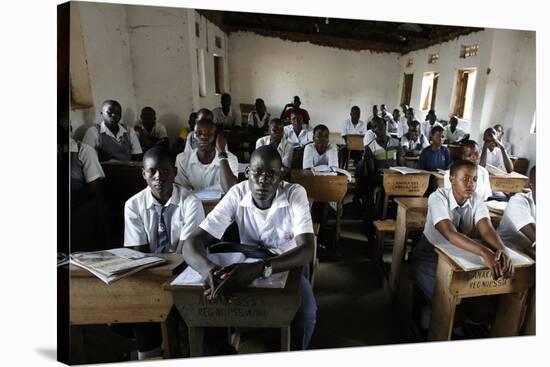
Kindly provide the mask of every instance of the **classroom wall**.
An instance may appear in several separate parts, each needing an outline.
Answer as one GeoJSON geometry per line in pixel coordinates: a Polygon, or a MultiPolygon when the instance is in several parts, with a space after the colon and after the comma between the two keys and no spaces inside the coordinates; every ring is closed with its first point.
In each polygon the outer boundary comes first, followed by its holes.
{"type": "Polygon", "coordinates": [[[315,45],[305,42],[296,42],[257,35],[249,32],[235,32],[229,36],[230,52],[229,68],[234,102],[253,104],[256,98],[263,98],[270,114],[279,117],[283,106],[291,101],[294,95],[300,95],[302,105],[310,114],[312,126],[322,123],[328,126],[331,131],[340,131],[342,123],[349,116],[350,108],[357,104],[361,109],[362,118],[367,119],[371,114],[373,104],[385,103],[392,109],[397,98],[400,67],[398,53],[375,53],[368,51],[352,51],[315,45]]]}
{"type": "Polygon", "coordinates": [[[535,107],[535,32],[498,29],[487,29],[482,31],[459,37],[453,40],[403,55],[400,60],[401,68],[398,97],[400,101],[403,73],[413,73],[414,77],[411,98],[411,105],[417,112],[417,119],[423,121],[427,112],[419,111],[422,79],[424,72],[440,72],[435,108],[439,118],[448,119],[451,111],[458,69],[474,67],[478,69],[474,93],[472,118],[468,120],[459,119],[459,126],[471,133],[471,137],[481,143],[482,132],[489,126],[500,123],[506,128],[506,139],[512,143],[514,155],[528,158],[532,164],[535,160],[535,135],[529,133],[535,107]],[[469,45],[479,43],[478,55],[464,59],[459,57],[462,45],[469,45]],[[428,64],[429,54],[439,53],[439,62],[435,64],[428,64]],[[407,67],[407,61],[412,58],[414,62],[412,66],[407,67]]]}

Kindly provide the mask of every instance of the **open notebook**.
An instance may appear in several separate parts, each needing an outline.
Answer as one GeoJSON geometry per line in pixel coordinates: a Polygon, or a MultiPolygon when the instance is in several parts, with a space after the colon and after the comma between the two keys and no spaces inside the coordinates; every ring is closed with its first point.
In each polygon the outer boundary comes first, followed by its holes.
{"type": "MultiPolygon", "coordinates": [[[[260,259],[248,258],[243,254],[239,252],[233,253],[222,253],[208,254],[208,258],[213,262],[223,267],[236,263],[251,262],[259,261],[260,259]]],[[[284,272],[276,273],[268,278],[258,278],[251,283],[250,287],[259,288],[284,288],[288,277],[288,271],[284,272]]],[[[176,278],[172,281],[171,285],[200,286],[204,286],[205,284],[200,274],[189,266],[176,278]]]]}

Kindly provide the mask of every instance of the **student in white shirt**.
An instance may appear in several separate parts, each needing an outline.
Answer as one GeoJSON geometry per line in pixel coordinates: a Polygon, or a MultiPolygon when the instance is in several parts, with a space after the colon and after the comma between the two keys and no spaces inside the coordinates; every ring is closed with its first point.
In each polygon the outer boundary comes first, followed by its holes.
{"type": "Polygon", "coordinates": [[[409,128],[408,132],[401,137],[400,143],[403,148],[404,156],[419,156],[423,149],[429,146],[430,144],[427,139],[424,135],[420,133],[420,123],[415,120],[409,124],[409,128]]]}
{"type": "MultiPolygon", "coordinates": [[[[343,123],[341,131],[342,139],[346,145],[342,146],[339,152],[339,157],[340,167],[342,168],[346,166],[348,153],[347,142],[347,135],[362,135],[364,139],[364,137],[367,132],[367,128],[364,121],[360,120],[360,116],[361,112],[359,106],[352,106],[350,113],[350,117],[343,123]]],[[[355,160],[356,164],[361,158],[361,152],[357,151],[352,151],[351,157],[355,160]]]]}
{"type": "Polygon", "coordinates": [[[263,99],[259,98],[255,102],[255,110],[250,112],[248,116],[248,126],[257,129],[267,130],[269,123],[271,119],[271,115],[266,111],[266,107],[263,99]]]}
{"type": "Polygon", "coordinates": [[[100,161],[112,159],[129,161],[130,160],[141,160],[142,150],[137,136],[134,129],[127,127],[120,122],[121,118],[121,106],[117,101],[111,100],[107,100],[102,103],[100,114],[102,119],[101,123],[91,127],[87,130],[82,141],[84,143],[95,148],[97,152],[100,161]]]}
{"type": "Polygon", "coordinates": [[[309,144],[304,148],[303,163],[303,169],[309,169],[316,166],[327,165],[330,167],[338,167],[338,151],[337,147],[329,143],[329,128],[322,124],[316,126],[313,131],[313,144],[309,144]]]}
{"type": "Polygon", "coordinates": [[[212,110],[213,118],[214,123],[218,125],[223,125],[224,128],[229,128],[240,127],[242,118],[240,112],[233,108],[231,104],[231,96],[227,93],[223,93],[221,97],[221,107],[218,107],[212,110]]]}
{"type": "Polygon", "coordinates": [[[440,126],[444,128],[442,124],[437,121],[437,117],[435,111],[436,110],[429,110],[429,111],[426,117],[426,121],[424,121],[421,125],[421,133],[428,138],[429,141],[431,141],[431,133],[432,129],[436,126],[440,126]]]}
{"type": "Polygon", "coordinates": [[[186,150],[176,156],[176,164],[177,170],[176,182],[188,189],[194,191],[198,191],[206,189],[218,190],[222,192],[227,192],[233,185],[237,183],[238,169],[238,160],[236,156],[226,150],[227,145],[223,134],[218,132],[214,123],[210,120],[206,119],[202,119],[197,122],[195,129],[195,133],[197,141],[197,148],[193,150],[186,150]]]}
{"type": "Polygon", "coordinates": [[[449,125],[445,127],[445,134],[446,143],[458,143],[466,137],[466,133],[462,129],[457,127],[458,123],[458,121],[457,117],[453,116],[452,116],[449,121],[449,125]]]}
{"type": "Polygon", "coordinates": [[[457,160],[450,167],[451,188],[444,189],[439,188],[428,197],[428,211],[422,239],[418,242],[413,251],[414,266],[417,283],[430,302],[433,299],[437,264],[437,256],[434,250],[434,245],[451,244],[482,257],[492,274],[494,280],[502,278],[511,278],[513,274],[513,268],[507,250],[502,241],[492,226],[488,210],[482,198],[475,192],[477,177],[477,165],[471,161],[463,160],[457,160]],[[473,237],[476,232],[484,243],[473,241],[473,237]]]}
{"type": "Polygon", "coordinates": [[[512,144],[504,140],[504,136],[505,134],[503,126],[501,124],[497,124],[493,126],[497,134],[497,139],[501,142],[509,156],[513,155],[512,154],[512,144]]]}
{"type": "Polygon", "coordinates": [[[373,105],[372,110],[372,114],[367,120],[367,128],[370,129],[373,127],[371,126],[374,119],[374,118],[379,117],[378,105],[373,105]]]}
{"type": "Polygon", "coordinates": [[[142,149],[144,152],[156,145],[162,145],[168,148],[169,141],[167,132],[165,126],[156,121],[156,111],[151,107],[144,107],[141,112],[139,122],[134,128],[138,136],[142,149]]]}
{"type": "MultiPolygon", "coordinates": [[[[298,268],[306,268],[313,258],[314,243],[313,228],[306,191],[301,186],[281,181],[281,155],[271,146],[262,146],[252,153],[250,165],[246,170],[247,181],[239,183],[232,188],[200,225],[200,227],[184,245],[183,255],[186,263],[202,275],[206,282],[208,289],[205,293],[208,298],[214,298],[248,286],[253,280],[262,276],[267,277],[272,274],[298,268]],[[233,222],[237,224],[241,241],[240,251],[246,254],[252,250],[264,254],[255,256],[261,260],[255,262],[241,263],[222,268],[206,256],[206,248],[221,239],[228,226],[233,222]]],[[[293,349],[306,349],[314,329],[316,317],[316,302],[309,282],[303,274],[300,281],[301,305],[292,324],[291,345],[293,349]]]]}
{"type": "Polygon", "coordinates": [[[282,159],[283,168],[288,171],[291,167],[293,153],[294,147],[287,140],[284,136],[284,128],[283,123],[279,118],[275,118],[270,120],[269,125],[269,135],[263,137],[258,139],[256,143],[256,149],[262,146],[267,145],[271,145],[276,148],[280,155],[282,159]]]}
{"type": "MultiPolygon", "coordinates": [[[[480,152],[479,147],[475,141],[472,140],[462,141],[462,159],[470,161],[477,165],[477,176],[476,193],[485,201],[493,195],[488,171],[484,167],[479,164],[480,152]]],[[[447,170],[444,176],[444,188],[451,188],[450,174],[447,170]]]]}
{"type": "Polygon", "coordinates": [[[400,138],[405,134],[408,132],[408,127],[405,116],[401,116],[401,114],[400,110],[396,108],[395,110],[394,108],[392,115],[392,119],[394,124],[397,128],[396,133],[398,138],[400,138]]]}
{"type": "Polygon", "coordinates": [[[299,111],[294,109],[290,112],[290,116],[291,124],[284,127],[284,133],[287,140],[295,147],[303,147],[307,144],[312,142],[313,138],[313,134],[311,129],[303,123],[303,119],[302,115],[299,111]]]}
{"type": "MultiPolygon", "coordinates": [[[[197,144],[196,131],[195,127],[197,122],[203,119],[206,119],[214,121],[212,111],[206,108],[201,108],[197,113],[193,126],[187,137],[186,142],[185,150],[192,150],[197,148],[197,144]]],[[[190,126],[191,128],[191,123],[190,126]]]]}
{"type": "Polygon", "coordinates": [[[507,205],[499,225],[497,231],[503,242],[509,247],[514,248],[526,253],[534,258],[535,250],[532,246],[534,245],[536,238],[536,166],[533,166],[529,174],[529,186],[532,192],[524,193],[517,193],[511,197],[507,205]]]}
{"type": "Polygon", "coordinates": [[[490,127],[484,131],[483,137],[484,143],[480,160],[480,165],[486,167],[486,164],[489,164],[509,173],[513,171],[513,164],[509,156],[501,142],[497,139],[497,134],[494,128],[490,127]]]}

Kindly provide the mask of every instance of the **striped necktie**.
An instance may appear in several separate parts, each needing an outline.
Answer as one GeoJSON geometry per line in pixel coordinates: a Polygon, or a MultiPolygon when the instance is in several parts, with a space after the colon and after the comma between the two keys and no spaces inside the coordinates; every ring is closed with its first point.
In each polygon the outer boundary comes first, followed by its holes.
{"type": "Polygon", "coordinates": [[[170,253],[174,251],[171,246],[169,235],[166,227],[165,220],[165,216],[166,206],[156,205],[155,208],[158,215],[157,246],[156,253],[170,253]]]}

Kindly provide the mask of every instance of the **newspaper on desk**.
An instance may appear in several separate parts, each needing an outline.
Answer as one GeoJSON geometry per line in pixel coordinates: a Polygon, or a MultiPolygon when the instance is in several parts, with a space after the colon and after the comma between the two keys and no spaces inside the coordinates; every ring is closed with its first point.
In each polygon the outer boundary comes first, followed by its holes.
{"type": "MultiPolygon", "coordinates": [[[[443,252],[465,271],[477,270],[486,268],[487,267],[482,257],[453,245],[451,244],[434,245],[443,252]]],[[[530,258],[510,248],[507,248],[513,267],[534,264],[534,261],[530,258]]]]}
{"type": "MultiPolygon", "coordinates": [[[[223,267],[236,263],[249,263],[259,261],[259,259],[252,258],[248,258],[243,254],[239,252],[233,253],[223,253],[207,254],[209,260],[223,267]]],[[[251,283],[250,287],[257,288],[284,288],[288,277],[288,271],[276,273],[267,278],[258,278],[251,283]]],[[[191,286],[203,286],[206,284],[199,273],[189,266],[179,275],[179,276],[172,281],[171,285],[174,286],[180,285],[191,286]]]]}
{"type": "Polygon", "coordinates": [[[411,174],[420,173],[423,171],[418,169],[402,166],[393,166],[395,167],[390,167],[389,169],[400,173],[403,174],[411,174]]]}

